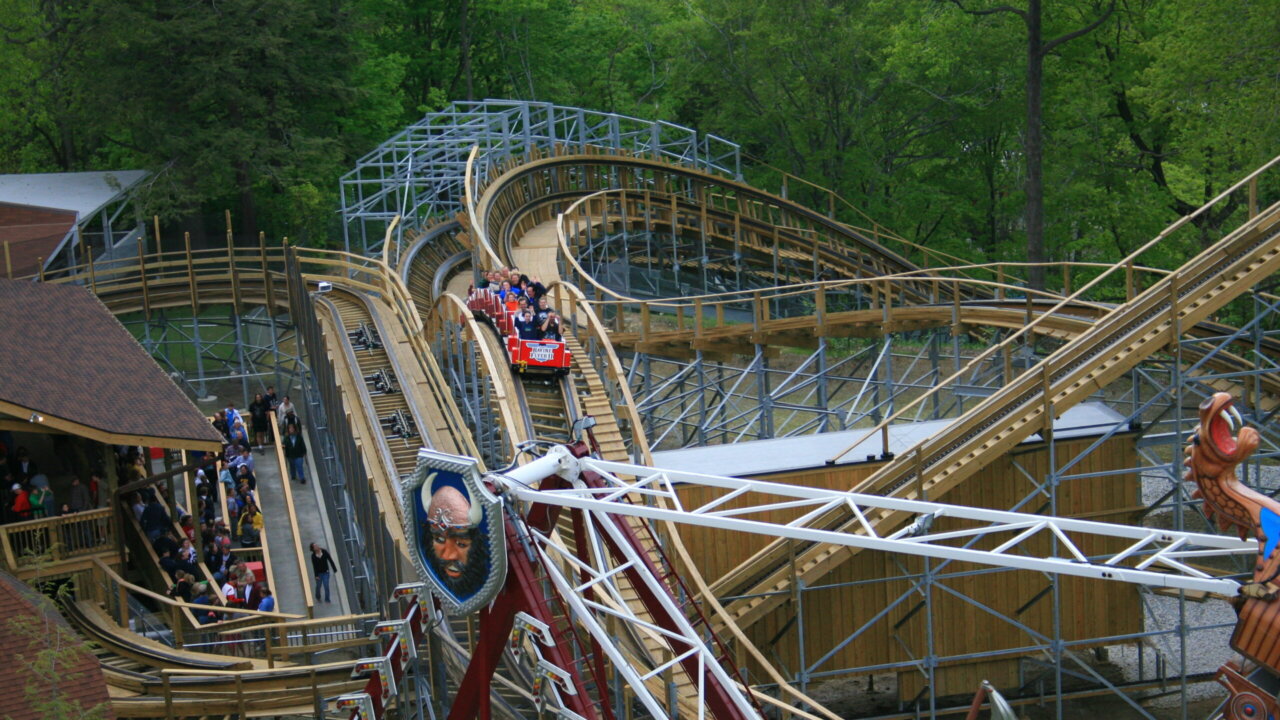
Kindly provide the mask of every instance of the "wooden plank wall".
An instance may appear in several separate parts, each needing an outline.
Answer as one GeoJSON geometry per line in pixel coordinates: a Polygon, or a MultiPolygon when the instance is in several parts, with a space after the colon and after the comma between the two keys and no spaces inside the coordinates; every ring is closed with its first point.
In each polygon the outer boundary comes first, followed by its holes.
{"type": "MultiPolygon", "coordinates": [[[[897,605],[815,671],[819,672],[905,661],[926,654],[927,620],[918,592],[902,598],[912,584],[901,577],[922,571],[922,559],[864,551],[826,577],[821,587],[803,593],[805,664],[813,664],[894,601],[897,605]]],[[[1037,633],[1052,637],[1052,593],[1043,593],[1050,580],[1037,572],[1004,571],[992,574],[943,578],[933,588],[934,652],[947,656],[1024,647],[1036,642],[1034,635],[962,599],[967,597],[1007,616],[1037,633]]],[[[1062,636],[1070,640],[1142,631],[1141,608],[1135,586],[1073,578],[1061,578],[1062,636]]],[[[1030,480],[1014,466],[1014,456],[1032,478],[1046,476],[1050,454],[1043,443],[1024,445],[937,501],[1008,510],[1034,490],[1030,480]]],[[[1140,499],[1136,474],[1072,480],[1059,486],[1057,515],[1130,523],[1140,499]]],[[[704,528],[684,527],[682,537],[706,579],[718,578],[762,547],[770,538],[726,533],[704,528]]],[[[972,695],[980,681],[987,678],[1001,688],[1017,687],[1017,654],[975,662],[954,663],[937,669],[938,695],[972,695]]],[[[745,632],[784,671],[794,673],[800,666],[794,604],[789,602],[745,632]]],[[[849,489],[880,467],[879,462],[769,476],[768,480],[819,487],[849,489]]],[[[1071,469],[1075,474],[1136,467],[1136,449],[1132,435],[1112,437],[1071,469]]],[[[921,671],[899,672],[899,695],[904,701],[913,698],[928,685],[921,671]]],[[[1060,441],[1055,449],[1060,462],[1086,450],[1094,438],[1060,441]]],[[[718,497],[723,492],[689,487],[680,492],[686,507],[718,497]]],[[[956,530],[971,525],[946,518],[934,525],[936,531],[956,530]]],[[[1048,513],[1047,498],[1035,498],[1021,511],[1048,513]]],[[[953,563],[941,571],[945,574],[984,569],[973,564],[953,563]]],[[[1095,542],[1081,547],[1088,554],[1123,549],[1095,542]]],[[[770,521],[789,521],[797,512],[771,512],[770,521]]],[[[1048,539],[1027,548],[1049,555],[1048,539]]]]}

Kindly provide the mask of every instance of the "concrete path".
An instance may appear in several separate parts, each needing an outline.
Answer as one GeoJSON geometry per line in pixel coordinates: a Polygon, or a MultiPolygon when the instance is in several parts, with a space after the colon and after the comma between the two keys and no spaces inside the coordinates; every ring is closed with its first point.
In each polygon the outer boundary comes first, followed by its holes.
{"type": "Polygon", "coordinates": [[[276,598],[277,611],[300,614],[307,613],[301,585],[306,579],[299,576],[292,526],[288,521],[287,509],[282,485],[285,480],[274,447],[269,445],[263,454],[254,453],[257,482],[257,495],[263,516],[274,584],[272,588],[276,598]]]}
{"type": "MultiPolygon", "coordinates": [[[[314,592],[315,586],[311,568],[310,546],[313,541],[329,551],[341,566],[339,555],[335,550],[337,544],[326,514],[323,510],[323,497],[313,457],[313,448],[317,447],[313,431],[304,428],[308,452],[306,463],[307,484],[303,485],[296,483],[292,485],[295,508],[307,576],[304,580],[314,592]]],[[[333,603],[323,603],[323,597],[315,598],[314,617],[331,617],[349,614],[349,603],[341,577],[330,577],[330,587],[333,603]]],[[[349,569],[339,566],[338,574],[346,573],[349,569]]]]}

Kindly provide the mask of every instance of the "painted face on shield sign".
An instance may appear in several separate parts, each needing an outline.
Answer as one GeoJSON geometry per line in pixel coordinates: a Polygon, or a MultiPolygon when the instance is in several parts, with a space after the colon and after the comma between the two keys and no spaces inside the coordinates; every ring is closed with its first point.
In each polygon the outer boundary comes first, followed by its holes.
{"type": "Polygon", "coordinates": [[[488,573],[488,551],[479,528],[483,518],[481,509],[460,489],[451,485],[434,486],[434,472],[423,485],[424,494],[431,492],[426,504],[426,525],[423,535],[430,540],[424,544],[429,565],[440,582],[460,600],[476,593],[483,586],[488,573]]]}

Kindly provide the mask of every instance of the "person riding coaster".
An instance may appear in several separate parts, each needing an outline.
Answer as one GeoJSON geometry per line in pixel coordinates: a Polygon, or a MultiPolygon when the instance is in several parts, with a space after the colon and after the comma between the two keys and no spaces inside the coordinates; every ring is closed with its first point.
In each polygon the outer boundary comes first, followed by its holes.
{"type": "Polygon", "coordinates": [[[502,301],[500,293],[487,289],[471,291],[466,304],[476,318],[492,326],[504,340],[510,367],[517,372],[538,371],[551,371],[557,374],[567,374],[572,364],[572,355],[563,340],[561,320],[547,305],[545,298],[540,298],[536,308],[518,300],[514,303],[520,308],[513,311],[502,301]]]}

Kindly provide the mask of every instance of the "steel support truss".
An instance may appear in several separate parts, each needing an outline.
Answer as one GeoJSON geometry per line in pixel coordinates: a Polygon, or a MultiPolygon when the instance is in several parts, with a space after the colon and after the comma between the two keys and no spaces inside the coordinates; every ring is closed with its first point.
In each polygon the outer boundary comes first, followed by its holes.
{"type": "Polygon", "coordinates": [[[1257,540],[976,508],[657,468],[590,458],[566,459],[567,448],[550,452],[548,457],[566,467],[570,476],[592,471],[604,480],[604,488],[582,486],[558,490],[538,490],[505,475],[490,476],[514,499],[607,514],[625,515],[731,531],[955,561],[1234,596],[1241,585],[1233,578],[1215,576],[1186,564],[1204,557],[1257,554],[1257,540]],[[807,527],[806,522],[839,508],[847,508],[860,522],[862,533],[850,533],[807,527]],[[866,518],[881,510],[910,512],[917,520],[890,535],[881,536],[866,518]],[[1097,557],[1087,556],[1080,548],[1082,537],[1121,538],[1131,543],[1121,552],[1097,557]],[[702,506],[685,507],[676,489],[676,485],[698,486],[729,491],[702,506]],[[1054,536],[1061,544],[1066,557],[1036,557],[1024,553],[1027,541],[1042,533],[1054,536]],[[984,525],[970,529],[939,533],[928,532],[933,522],[942,517],[976,521],[984,525]],[[785,524],[749,517],[779,510],[803,510],[799,518],[785,524]],[[997,535],[1002,541],[992,550],[982,550],[953,543],[997,535]],[[653,500],[656,504],[636,503],[637,499],[653,500]],[[731,500],[735,501],[733,508],[720,507],[731,500]]]}
{"type": "MultiPolygon", "coordinates": [[[[1060,631],[1065,610],[1058,576],[1046,570],[1044,591],[1031,601],[1050,606],[1055,630],[1044,633],[948,585],[953,579],[989,574],[995,583],[1003,569],[956,572],[948,560],[928,559],[909,566],[898,562],[896,577],[798,586],[789,591],[793,622],[774,641],[799,644],[803,662],[790,670],[799,687],[841,676],[918,670],[930,687],[901,710],[936,711],[939,699],[931,690],[936,668],[965,658],[939,652],[938,636],[945,631],[931,618],[937,598],[951,598],[1002,621],[1027,640],[1020,648],[973,654],[968,659],[1022,657],[1022,694],[1041,692],[1060,718],[1072,683],[1110,692],[1140,717],[1156,717],[1142,699],[1153,683],[1174,693],[1170,700],[1187,706],[1193,685],[1209,680],[1219,664],[1231,658],[1225,642],[1235,619],[1226,603],[1199,605],[1183,591],[1137,587],[1144,618],[1141,632],[1115,636],[1065,639],[1060,631]],[[908,582],[905,592],[891,592],[888,603],[849,636],[805,648],[805,627],[823,607],[805,596],[846,586],[890,581],[908,582]],[[921,606],[928,625],[924,642],[898,638],[911,661],[877,666],[843,667],[836,662],[840,649],[862,637],[878,623],[891,623],[893,611],[921,606]],[[1102,648],[1125,668],[1123,679],[1106,676],[1080,651],[1102,648]],[[1214,653],[1201,650],[1196,639],[1211,637],[1214,653]]],[[[1183,478],[1183,445],[1198,423],[1196,406],[1212,393],[1225,390],[1237,397],[1237,406],[1262,437],[1262,446],[1239,471],[1244,484],[1274,497],[1280,489],[1280,438],[1273,421],[1279,409],[1274,379],[1280,362],[1280,299],[1258,288],[1232,305],[1232,316],[1219,333],[1187,332],[1178,342],[1093,396],[1121,416],[1113,424],[1096,428],[1089,442],[1069,448],[1052,435],[1047,441],[1048,467],[1027,465],[1015,452],[1011,465],[1024,490],[1010,510],[1050,517],[1064,512],[1060,494],[1075,482],[1106,477],[1137,477],[1141,490],[1135,523],[1193,533],[1214,531],[1183,478]],[[1122,434],[1136,446],[1136,462],[1129,467],[1090,468],[1085,460],[1122,434]]],[[[640,352],[623,356],[641,415],[655,450],[863,427],[887,415],[965,364],[969,351],[944,329],[849,342],[836,353],[829,337],[804,356],[787,356],[793,364],[784,371],[763,344],[752,355],[714,359],[696,351],[692,358],[640,352]]],[[[1005,358],[976,368],[931,404],[917,407],[901,421],[954,417],[1056,347],[1059,341],[1042,338],[1005,358]]],[[[1248,553],[1221,558],[1224,572],[1248,573],[1253,559],[1248,553]]],[[[1054,535],[1064,558],[1073,558],[1068,547],[1054,535]]]]}
{"type": "MultiPolygon", "coordinates": [[[[949,594],[991,614],[996,612],[946,585],[945,564],[956,561],[1040,572],[1053,579],[1056,597],[1056,577],[1063,575],[1135,584],[1142,587],[1234,597],[1240,585],[1235,577],[1210,574],[1192,565],[1212,557],[1253,558],[1258,548],[1257,540],[969,507],[671,470],[588,458],[575,459],[567,448],[553,448],[546,456],[515,471],[488,477],[510,500],[570,508],[589,514],[598,521],[626,516],[791,539],[801,543],[821,542],[924,558],[927,572],[915,578],[912,588],[869,620],[860,630],[814,664],[814,669],[901,603],[918,595],[949,594]],[[860,530],[848,533],[805,527],[805,522],[838,507],[847,509],[860,520],[860,530]],[[891,534],[881,535],[866,518],[880,511],[909,512],[916,520],[891,534]],[[1092,556],[1081,549],[1084,543],[1101,538],[1124,541],[1123,550],[1092,556]],[[721,494],[697,506],[685,506],[678,489],[709,488],[721,494]],[[931,532],[934,521],[943,517],[973,521],[975,527],[952,532],[931,532]],[[572,482],[572,487],[552,490],[536,489],[537,478],[553,474],[572,482]],[[1049,556],[1027,550],[1037,536],[1052,536],[1056,552],[1049,556]],[[780,509],[802,514],[786,523],[760,519],[780,509]],[[1000,541],[988,550],[971,547],[982,538],[1000,541]]],[[[594,618],[603,615],[617,617],[642,628],[649,624],[627,612],[626,602],[611,581],[623,568],[586,563],[541,534],[531,533],[548,566],[560,565],[565,571],[555,573],[557,591],[602,644],[612,642],[594,618]],[[584,591],[600,587],[612,593],[613,603],[582,602],[584,591]],[[580,583],[568,579],[577,572],[580,583]]],[[[1057,702],[1061,713],[1061,683],[1069,676],[1114,691],[1144,718],[1152,715],[1078,653],[1087,643],[1066,641],[1040,633],[1010,617],[1006,620],[1031,637],[1031,643],[1016,652],[1050,652],[1053,663],[1047,666],[1058,682],[1057,702]]],[[[917,658],[923,667],[935,668],[937,659],[931,641],[928,656],[917,658]]],[[[801,677],[806,681],[824,676],[807,667],[801,677]]],[[[936,697],[928,697],[929,712],[937,712],[936,697]]],[[[613,663],[626,662],[619,653],[610,652],[613,663]]],[[[1116,643],[1135,638],[1112,638],[1116,643]]]]}
{"type": "MultiPolygon", "coordinates": [[[[978,350],[948,329],[888,334],[877,338],[817,338],[816,347],[805,354],[781,353],[764,344],[754,345],[754,355],[738,359],[694,351],[691,358],[677,358],[644,352],[629,353],[621,359],[651,446],[656,449],[672,449],[869,427],[889,416],[906,401],[934,387],[943,377],[960,370],[978,350]]],[[[1011,363],[997,358],[969,369],[963,381],[940,392],[910,412],[909,421],[935,420],[957,416],[1008,381],[1010,372],[1025,367],[1027,357],[1035,358],[1035,349],[1049,342],[1041,339],[1033,346],[1026,346],[1011,363]]],[[[992,332],[992,342],[998,342],[1003,331],[992,332]]]]}

